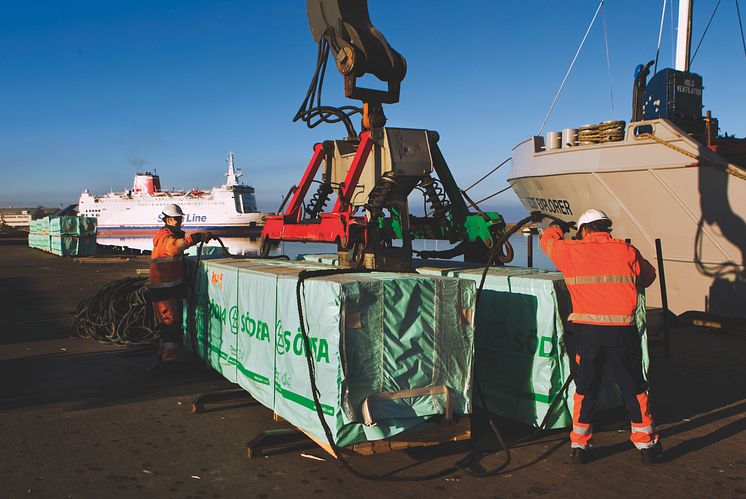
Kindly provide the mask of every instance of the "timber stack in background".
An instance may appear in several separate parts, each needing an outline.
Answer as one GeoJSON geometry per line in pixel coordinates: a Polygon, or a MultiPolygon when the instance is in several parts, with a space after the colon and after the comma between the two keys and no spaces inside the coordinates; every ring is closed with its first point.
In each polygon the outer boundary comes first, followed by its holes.
{"type": "Polygon", "coordinates": [[[30,221],[29,226],[28,246],[60,256],[92,256],[97,254],[96,234],[97,226],[95,218],[73,216],[46,217],[30,221]]]}

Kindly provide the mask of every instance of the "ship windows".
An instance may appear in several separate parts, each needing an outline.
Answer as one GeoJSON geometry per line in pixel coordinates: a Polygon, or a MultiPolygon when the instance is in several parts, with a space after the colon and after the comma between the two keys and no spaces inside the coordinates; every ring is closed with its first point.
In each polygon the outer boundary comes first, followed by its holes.
{"type": "Polygon", "coordinates": [[[239,213],[251,213],[256,211],[256,203],[254,198],[249,194],[235,194],[234,198],[236,210],[239,213]]]}

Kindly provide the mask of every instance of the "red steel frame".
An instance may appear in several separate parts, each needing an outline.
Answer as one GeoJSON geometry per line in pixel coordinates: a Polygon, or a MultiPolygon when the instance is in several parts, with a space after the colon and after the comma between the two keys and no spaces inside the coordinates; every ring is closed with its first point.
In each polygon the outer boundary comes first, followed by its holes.
{"type": "Polygon", "coordinates": [[[322,213],[318,222],[301,221],[303,200],[306,196],[324,158],[323,144],[315,144],[314,152],[298,187],[284,213],[267,217],[262,234],[263,240],[317,242],[339,243],[343,247],[347,247],[350,242],[350,228],[355,225],[366,227],[367,221],[366,216],[353,216],[353,207],[349,202],[359,180],[373,146],[373,141],[368,130],[360,133],[360,142],[345,179],[341,193],[330,213],[322,213]]]}

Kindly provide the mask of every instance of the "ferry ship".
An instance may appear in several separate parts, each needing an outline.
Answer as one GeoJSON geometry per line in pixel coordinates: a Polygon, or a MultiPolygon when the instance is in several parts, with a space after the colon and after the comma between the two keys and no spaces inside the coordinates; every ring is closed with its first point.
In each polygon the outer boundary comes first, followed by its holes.
{"type": "Polygon", "coordinates": [[[103,195],[91,195],[87,189],[80,195],[77,214],[97,218],[98,228],[97,234],[101,236],[150,236],[163,225],[161,212],[164,206],[174,203],[179,205],[185,213],[182,228],[187,231],[209,231],[217,236],[260,237],[267,213],[258,212],[253,187],[238,182],[243,173],[235,168],[233,153],[228,153],[228,164],[227,179],[224,185],[205,191],[194,189],[190,191],[162,191],[159,176],[152,172],[136,173],[132,189],[103,195]]]}

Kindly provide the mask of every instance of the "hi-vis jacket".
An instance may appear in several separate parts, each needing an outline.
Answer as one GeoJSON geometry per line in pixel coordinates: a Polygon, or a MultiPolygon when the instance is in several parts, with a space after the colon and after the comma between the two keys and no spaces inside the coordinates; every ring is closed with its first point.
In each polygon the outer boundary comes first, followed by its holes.
{"type": "Polygon", "coordinates": [[[543,249],[552,261],[563,274],[570,293],[573,307],[569,320],[576,323],[603,325],[635,325],[635,313],[637,305],[638,290],[649,286],[655,281],[656,273],[652,265],[640,255],[634,247],[621,240],[615,239],[607,232],[593,232],[582,240],[564,240],[563,232],[559,228],[549,227],[541,236],[540,243],[543,249]]]}
{"type": "Polygon", "coordinates": [[[154,235],[153,242],[153,249],[151,254],[149,279],[151,288],[174,288],[184,283],[185,273],[183,259],[183,251],[196,244],[190,235],[179,236],[165,226],[154,235]]]}

